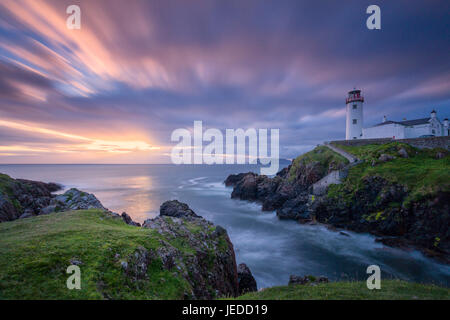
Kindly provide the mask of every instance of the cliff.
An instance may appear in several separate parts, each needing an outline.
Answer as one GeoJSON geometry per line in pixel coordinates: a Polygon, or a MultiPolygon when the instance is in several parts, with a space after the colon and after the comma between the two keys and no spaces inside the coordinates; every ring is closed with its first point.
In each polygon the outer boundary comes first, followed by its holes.
{"type": "Polygon", "coordinates": [[[61,195],[51,194],[56,186],[33,181],[15,180],[3,175],[2,201],[0,208],[4,223],[0,223],[0,299],[211,299],[221,297],[234,297],[242,290],[246,291],[244,282],[239,289],[239,277],[233,246],[224,228],[215,225],[196,214],[186,205],[175,200],[166,202],[161,206],[160,215],[154,219],[146,220],[142,227],[125,213],[121,215],[106,210],[94,195],[72,189],[61,195]],[[71,265],[78,265],[81,271],[81,290],[70,290],[65,286],[69,275],[65,270],[71,265]],[[33,210],[28,219],[22,216],[25,210],[33,210]]]}
{"type": "Polygon", "coordinates": [[[358,146],[338,146],[362,161],[351,167],[342,183],[331,185],[323,196],[311,196],[311,186],[333,170],[346,164],[338,155],[323,145],[295,159],[292,165],[284,169],[273,178],[256,175],[252,173],[230,176],[224,183],[234,187],[232,197],[248,200],[255,200],[263,203],[263,210],[275,210],[280,218],[294,219],[303,222],[318,222],[362,232],[369,232],[381,237],[377,240],[389,245],[402,247],[415,246],[428,255],[449,262],[450,250],[450,211],[449,207],[450,195],[450,161],[449,152],[444,149],[418,149],[406,144],[393,142],[383,144],[358,146]]]}

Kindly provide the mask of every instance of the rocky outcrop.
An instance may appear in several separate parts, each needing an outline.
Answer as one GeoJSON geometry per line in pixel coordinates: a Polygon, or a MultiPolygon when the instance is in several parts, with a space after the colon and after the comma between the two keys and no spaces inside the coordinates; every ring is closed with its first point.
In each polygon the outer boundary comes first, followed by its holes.
{"type": "Polygon", "coordinates": [[[442,191],[436,195],[427,197],[408,204],[404,204],[409,192],[406,187],[388,181],[380,177],[374,176],[369,176],[362,179],[361,188],[354,193],[343,194],[337,197],[326,196],[317,199],[311,209],[315,218],[319,222],[330,224],[340,228],[344,228],[360,232],[369,232],[381,237],[377,240],[387,245],[404,248],[408,246],[414,246],[422,250],[425,254],[439,258],[446,262],[450,262],[450,231],[448,227],[450,223],[450,193],[442,191]],[[402,204],[394,207],[393,203],[402,204]]]}
{"type": "Polygon", "coordinates": [[[166,216],[179,218],[186,217],[192,217],[201,218],[201,217],[197,215],[191,210],[187,204],[183,203],[180,202],[176,200],[171,200],[173,201],[167,201],[162,204],[160,208],[160,215],[162,216],[166,216]]]}
{"type": "Polygon", "coordinates": [[[225,182],[226,185],[234,187],[230,198],[237,198],[243,200],[254,201],[261,202],[263,211],[276,211],[279,218],[284,219],[293,219],[301,221],[309,221],[310,217],[308,209],[309,192],[312,184],[321,179],[324,175],[328,174],[328,170],[323,170],[317,161],[315,163],[304,165],[300,165],[299,169],[291,169],[291,166],[280,171],[276,176],[272,178],[262,175],[258,175],[251,172],[243,174],[234,175],[230,175],[225,182]]]}
{"type": "Polygon", "coordinates": [[[0,222],[13,221],[11,220],[27,218],[39,215],[44,215],[56,212],[75,210],[98,209],[108,211],[94,195],[73,188],[67,191],[64,194],[56,195],[52,193],[62,189],[62,186],[54,183],[48,183],[19,179],[13,179],[8,176],[0,174],[0,222]]]}
{"type": "Polygon", "coordinates": [[[121,215],[121,216],[123,220],[126,224],[134,226],[139,226],[140,228],[141,224],[140,223],[133,221],[131,217],[125,212],[124,211],[121,215]]]}
{"type": "Polygon", "coordinates": [[[290,275],[289,281],[288,285],[311,285],[313,286],[322,283],[328,283],[329,281],[330,280],[326,277],[322,276],[316,277],[311,275],[300,277],[302,276],[290,275]]]}
{"type": "Polygon", "coordinates": [[[241,295],[249,292],[253,292],[257,291],[257,285],[256,281],[247,265],[243,263],[240,263],[237,269],[238,278],[239,294],[241,295]]]}
{"type": "Polygon", "coordinates": [[[61,189],[61,186],[54,183],[46,183],[20,179],[13,179],[6,175],[0,174],[0,222],[11,221],[20,218],[24,218],[40,214],[42,209],[50,205],[54,195],[51,193],[61,189]]]}
{"type": "Polygon", "coordinates": [[[54,210],[57,211],[79,210],[96,209],[107,210],[95,196],[95,195],[84,192],[79,190],[75,188],[73,188],[60,195],[58,195],[51,200],[51,206],[55,206],[58,210],[54,210]]]}
{"type": "Polygon", "coordinates": [[[182,239],[183,244],[188,250],[173,246],[166,242],[162,241],[158,249],[150,252],[140,252],[137,258],[127,261],[126,272],[135,278],[144,274],[143,267],[135,267],[145,261],[144,265],[153,259],[160,259],[164,268],[170,271],[179,273],[192,286],[192,292],[187,293],[187,298],[202,299],[210,299],[222,296],[237,296],[239,291],[237,270],[233,246],[225,229],[212,223],[197,215],[185,204],[175,200],[166,202],[161,206],[160,215],[153,219],[147,219],[142,227],[152,229],[169,239],[182,239]]]}
{"type": "MultiPolygon", "coordinates": [[[[413,246],[430,256],[437,257],[443,261],[450,262],[450,194],[447,182],[439,182],[430,187],[420,189],[413,184],[410,188],[397,182],[407,180],[409,172],[402,167],[407,161],[413,168],[419,164],[410,162],[410,159],[419,156],[425,159],[441,159],[448,156],[447,150],[436,150],[421,152],[409,146],[394,144],[361,153],[363,160],[349,163],[348,167],[359,166],[363,169],[371,164],[374,168],[373,172],[379,172],[383,174],[362,174],[357,170],[351,171],[358,176],[356,183],[336,185],[330,190],[328,185],[324,193],[314,193],[312,189],[331,171],[342,169],[342,163],[338,164],[334,161],[325,161],[322,157],[324,150],[319,147],[304,157],[297,158],[291,166],[282,170],[273,178],[250,173],[230,175],[225,182],[227,186],[233,186],[231,198],[261,202],[263,210],[275,211],[279,219],[292,219],[302,223],[318,222],[339,228],[371,233],[377,236],[379,241],[388,245],[400,247],[413,246]],[[395,170],[389,175],[390,161],[395,170]],[[386,180],[381,176],[387,176],[390,180],[386,180]]],[[[432,168],[429,175],[434,179],[433,174],[432,168]]]]}

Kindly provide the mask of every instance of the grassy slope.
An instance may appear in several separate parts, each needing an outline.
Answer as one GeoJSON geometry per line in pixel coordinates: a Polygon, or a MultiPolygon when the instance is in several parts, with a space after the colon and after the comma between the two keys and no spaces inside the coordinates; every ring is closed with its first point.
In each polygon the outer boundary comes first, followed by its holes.
{"type": "Polygon", "coordinates": [[[395,142],[382,145],[370,145],[355,147],[338,145],[338,147],[366,161],[363,163],[350,169],[348,178],[342,185],[330,187],[329,195],[338,194],[344,187],[348,190],[357,190],[361,183],[361,179],[366,176],[380,176],[390,181],[394,182],[407,186],[410,194],[408,201],[417,201],[426,196],[433,195],[438,191],[450,191],[450,157],[448,156],[442,159],[436,159],[436,152],[446,152],[438,149],[428,150],[420,150],[405,144],[395,142]],[[377,160],[381,154],[390,154],[397,158],[384,163],[377,160]],[[409,158],[401,158],[398,153],[400,148],[405,148],[410,156],[409,158]],[[376,162],[376,166],[371,166],[373,160],[376,162]]]}
{"type": "Polygon", "coordinates": [[[120,263],[134,252],[139,245],[149,249],[158,248],[160,239],[167,241],[188,255],[192,250],[181,239],[173,240],[166,239],[154,230],[128,226],[120,219],[114,219],[109,215],[97,210],[58,213],[0,224],[0,299],[100,299],[107,297],[118,299],[181,299],[189,284],[184,279],[173,272],[163,270],[160,261],[153,262],[147,273],[149,280],[131,281],[124,275],[120,263]],[[69,275],[65,272],[72,259],[82,260],[81,268],[82,290],[68,290],[65,285],[69,275]],[[120,254],[120,258],[116,259],[115,254],[120,254]]]}
{"type": "Polygon", "coordinates": [[[328,299],[360,299],[382,300],[419,299],[450,299],[450,289],[438,287],[433,285],[426,285],[396,280],[381,280],[381,290],[368,290],[365,282],[334,282],[326,284],[320,284],[316,286],[292,285],[268,288],[258,292],[245,294],[237,299],[242,300],[303,300],[312,299],[317,300],[328,299]]]}
{"type": "Polygon", "coordinates": [[[306,165],[310,163],[317,162],[319,163],[322,170],[322,174],[325,175],[327,172],[331,163],[335,167],[348,164],[348,160],[344,157],[328,148],[324,146],[319,146],[311,151],[301,155],[296,158],[292,161],[292,166],[289,172],[289,179],[292,180],[297,176],[298,171],[302,165],[306,165]]]}
{"type": "MultiPolygon", "coordinates": [[[[97,210],[85,210],[59,213],[0,224],[0,299],[101,299],[107,297],[117,299],[181,299],[189,284],[182,278],[171,272],[162,270],[160,262],[156,262],[151,265],[148,272],[149,280],[134,282],[125,277],[120,265],[121,260],[132,254],[139,245],[148,249],[157,248],[162,237],[156,231],[128,226],[121,221],[97,210]],[[67,290],[66,285],[67,276],[66,268],[74,258],[83,262],[81,266],[82,290],[67,290]],[[114,259],[116,253],[120,254],[121,259],[114,259]]],[[[275,287],[256,293],[244,295],[238,299],[410,299],[416,297],[423,299],[449,299],[449,289],[395,281],[383,281],[381,291],[368,291],[364,283],[332,283],[311,287],[297,286],[275,287]]],[[[193,249],[185,245],[182,239],[168,241],[188,255],[193,249]]],[[[194,233],[196,227],[187,225],[194,233]]]]}

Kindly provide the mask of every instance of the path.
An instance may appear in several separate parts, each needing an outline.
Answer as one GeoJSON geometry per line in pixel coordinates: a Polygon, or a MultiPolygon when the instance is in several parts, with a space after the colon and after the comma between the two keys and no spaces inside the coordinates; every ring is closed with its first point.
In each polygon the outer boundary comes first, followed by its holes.
{"type": "Polygon", "coordinates": [[[332,145],[326,142],[324,145],[325,146],[337,153],[341,155],[347,159],[350,163],[357,162],[358,160],[356,157],[343,150],[332,145]]]}
{"type": "Polygon", "coordinates": [[[341,170],[335,170],[331,172],[320,180],[313,184],[312,193],[315,195],[321,195],[325,194],[327,190],[329,185],[334,184],[340,184],[347,176],[349,168],[353,167],[361,162],[357,158],[343,150],[334,146],[333,146],[328,143],[323,144],[333,151],[341,155],[347,159],[350,163],[341,170]]]}

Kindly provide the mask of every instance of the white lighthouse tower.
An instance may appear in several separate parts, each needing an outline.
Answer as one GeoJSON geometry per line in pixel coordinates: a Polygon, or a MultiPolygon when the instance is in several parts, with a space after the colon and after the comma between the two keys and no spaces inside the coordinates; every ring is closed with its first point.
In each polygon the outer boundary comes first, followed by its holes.
{"type": "Polygon", "coordinates": [[[361,90],[354,89],[348,93],[348,96],[346,100],[346,140],[358,139],[362,139],[363,119],[363,106],[364,98],[361,94],[361,90]]]}

